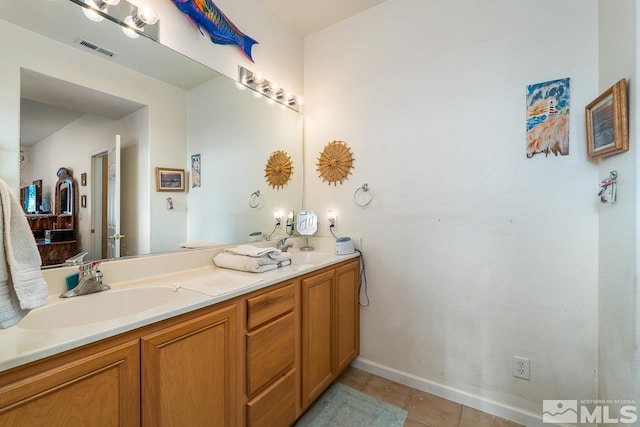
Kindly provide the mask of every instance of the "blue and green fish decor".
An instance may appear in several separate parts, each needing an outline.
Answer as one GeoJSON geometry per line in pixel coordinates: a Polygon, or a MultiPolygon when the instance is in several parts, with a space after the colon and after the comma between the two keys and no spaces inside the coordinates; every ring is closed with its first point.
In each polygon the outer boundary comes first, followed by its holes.
{"type": "Polygon", "coordinates": [[[200,32],[204,36],[203,30],[208,34],[212,42],[218,44],[235,45],[253,62],[251,50],[253,45],[258,43],[257,41],[240,31],[211,0],[172,0],[179,10],[185,14],[189,20],[200,32]]]}

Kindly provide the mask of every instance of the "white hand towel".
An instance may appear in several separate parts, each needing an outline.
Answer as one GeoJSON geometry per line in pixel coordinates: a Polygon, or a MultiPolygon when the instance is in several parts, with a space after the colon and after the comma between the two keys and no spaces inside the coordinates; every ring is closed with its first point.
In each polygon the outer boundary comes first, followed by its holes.
{"type": "Polygon", "coordinates": [[[268,257],[278,262],[286,261],[291,259],[292,258],[291,254],[285,252],[281,252],[279,253],[270,253],[269,252],[268,257]]]}
{"type": "Polygon", "coordinates": [[[245,244],[247,245],[241,245],[234,247],[225,249],[225,252],[252,257],[264,257],[271,254],[279,254],[282,252],[280,250],[273,247],[258,247],[251,245],[245,244]]]}
{"type": "Polygon", "coordinates": [[[31,230],[19,203],[6,183],[0,179],[0,242],[3,242],[0,246],[0,329],[15,325],[29,310],[46,304],[48,295],[47,286],[40,269],[41,259],[31,230]]]}
{"type": "Polygon", "coordinates": [[[220,267],[249,272],[258,273],[272,270],[291,264],[291,260],[279,261],[266,257],[253,257],[233,254],[231,253],[221,253],[216,255],[213,260],[216,266],[220,267]]]}

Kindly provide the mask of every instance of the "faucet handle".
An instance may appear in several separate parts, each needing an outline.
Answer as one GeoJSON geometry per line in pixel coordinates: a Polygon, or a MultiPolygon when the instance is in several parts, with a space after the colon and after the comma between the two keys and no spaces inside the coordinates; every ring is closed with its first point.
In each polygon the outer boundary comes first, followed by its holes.
{"type": "Polygon", "coordinates": [[[84,275],[90,273],[102,263],[99,261],[91,261],[93,262],[88,262],[80,265],[79,268],[81,275],[84,275]]]}

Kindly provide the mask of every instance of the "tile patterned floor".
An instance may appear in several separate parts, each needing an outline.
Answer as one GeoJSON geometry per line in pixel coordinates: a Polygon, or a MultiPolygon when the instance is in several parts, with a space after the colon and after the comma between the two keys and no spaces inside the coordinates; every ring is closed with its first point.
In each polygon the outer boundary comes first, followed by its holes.
{"type": "Polygon", "coordinates": [[[343,383],[371,396],[403,408],[409,413],[404,426],[407,427],[516,427],[520,425],[454,402],[388,380],[351,367],[337,380],[343,383]]]}

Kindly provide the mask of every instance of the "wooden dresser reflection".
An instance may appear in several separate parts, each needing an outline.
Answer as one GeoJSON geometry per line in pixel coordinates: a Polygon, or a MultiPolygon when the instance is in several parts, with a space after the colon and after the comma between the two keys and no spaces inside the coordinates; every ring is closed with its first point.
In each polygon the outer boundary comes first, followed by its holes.
{"type": "Polygon", "coordinates": [[[78,252],[78,246],[76,238],[68,236],[75,236],[74,230],[69,230],[71,233],[59,233],[61,240],[55,241],[57,237],[46,239],[47,230],[53,230],[58,232],[62,232],[60,226],[64,227],[66,218],[59,218],[63,215],[47,214],[37,214],[33,215],[27,215],[27,219],[34,236],[42,262],[43,266],[60,264],[78,252]]]}

